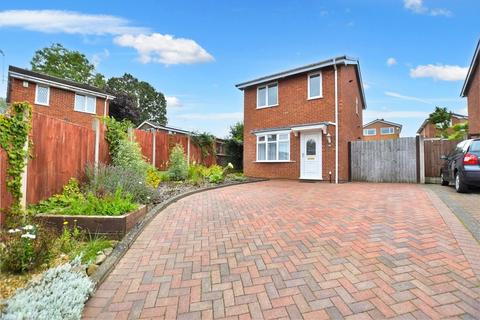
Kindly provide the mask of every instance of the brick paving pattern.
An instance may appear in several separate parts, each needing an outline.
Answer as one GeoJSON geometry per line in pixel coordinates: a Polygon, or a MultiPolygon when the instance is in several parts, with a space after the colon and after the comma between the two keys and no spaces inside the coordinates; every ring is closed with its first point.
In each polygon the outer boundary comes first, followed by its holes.
{"type": "Polygon", "coordinates": [[[269,181],[209,191],[185,198],[167,208],[150,223],[87,304],[84,313],[84,318],[207,319],[215,318],[242,319],[376,319],[393,317],[407,319],[448,318],[475,319],[479,313],[479,282],[457,242],[424,189],[416,185],[366,184],[355,183],[339,185],[301,183],[294,181],[269,181]]]}
{"type": "Polygon", "coordinates": [[[425,185],[436,194],[449,208],[458,218],[472,234],[476,240],[480,242],[480,188],[473,189],[468,193],[463,194],[457,193],[453,187],[447,187],[433,184],[425,185]]]}

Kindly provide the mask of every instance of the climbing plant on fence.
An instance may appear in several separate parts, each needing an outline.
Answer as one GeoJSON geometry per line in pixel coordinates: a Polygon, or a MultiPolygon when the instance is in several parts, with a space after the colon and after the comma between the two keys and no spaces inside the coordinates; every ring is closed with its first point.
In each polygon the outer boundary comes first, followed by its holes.
{"type": "Polygon", "coordinates": [[[7,180],[6,185],[13,198],[13,202],[11,212],[20,212],[20,200],[22,197],[22,176],[28,159],[29,149],[24,147],[29,138],[29,134],[31,127],[32,108],[30,104],[26,102],[18,102],[12,104],[5,115],[0,114],[0,147],[6,151],[8,166],[6,171],[7,175],[7,180]]]}
{"type": "Polygon", "coordinates": [[[205,132],[203,133],[197,133],[193,134],[191,138],[193,143],[200,148],[202,157],[202,159],[204,159],[210,155],[215,155],[215,137],[211,134],[205,132]]]}

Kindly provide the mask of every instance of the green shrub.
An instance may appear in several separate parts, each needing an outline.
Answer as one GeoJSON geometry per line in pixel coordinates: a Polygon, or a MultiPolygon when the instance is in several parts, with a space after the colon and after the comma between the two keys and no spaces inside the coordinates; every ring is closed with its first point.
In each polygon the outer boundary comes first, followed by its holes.
{"type": "Polygon", "coordinates": [[[25,226],[14,228],[0,233],[0,243],[4,243],[4,246],[0,246],[0,262],[1,270],[16,273],[21,273],[32,270],[42,264],[48,261],[50,257],[49,250],[52,240],[51,234],[41,227],[36,225],[25,225],[25,226]]]}
{"type": "Polygon", "coordinates": [[[107,194],[114,194],[120,187],[123,192],[131,195],[134,202],[145,204],[155,200],[155,191],[151,186],[146,183],[142,174],[132,169],[123,167],[99,165],[97,169],[97,174],[95,177],[95,171],[93,165],[86,168],[86,182],[82,189],[87,193],[94,193],[97,197],[101,197],[107,194]]]}
{"type": "Polygon", "coordinates": [[[31,282],[26,288],[18,290],[12,298],[7,301],[4,313],[0,315],[2,319],[8,320],[19,319],[81,319],[83,308],[88,297],[93,291],[93,284],[86,274],[77,272],[74,270],[83,269],[80,263],[80,256],[72,262],[50,269],[44,273],[40,280],[31,282]]]}
{"type": "Polygon", "coordinates": [[[154,188],[156,188],[159,186],[160,182],[165,181],[165,174],[164,174],[156,169],[155,167],[151,166],[150,166],[147,172],[146,183],[150,186],[154,188]]]}
{"type": "Polygon", "coordinates": [[[84,197],[61,203],[52,201],[51,198],[41,202],[39,205],[33,206],[29,209],[34,213],[44,213],[68,215],[102,215],[115,216],[125,214],[138,208],[138,205],[133,201],[133,197],[129,194],[124,192],[121,188],[118,188],[114,194],[107,194],[102,197],[98,197],[91,192],[84,197]]]}
{"type": "Polygon", "coordinates": [[[36,205],[30,206],[30,211],[36,213],[40,212],[42,213],[46,213],[57,210],[59,208],[65,208],[69,206],[74,202],[84,200],[84,197],[79,188],[78,182],[75,178],[71,178],[66,186],[65,185],[61,194],[54,195],[46,200],[41,201],[36,205]]]}
{"type": "Polygon", "coordinates": [[[133,170],[144,176],[143,180],[145,181],[149,165],[145,160],[141,152],[140,145],[136,142],[128,140],[120,140],[118,144],[116,155],[112,160],[113,165],[133,170]]]}
{"type": "Polygon", "coordinates": [[[107,128],[105,138],[109,145],[109,151],[110,155],[113,159],[117,158],[118,149],[121,141],[128,140],[128,129],[133,128],[133,124],[127,120],[118,121],[111,117],[104,117],[103,120],[107,128]]]}
{"type": "Polygon", "coordinates": [[[65,254],[69,254],[77,248],[81,239],[83,235],[77,226],[75,221],[73,228],[68,227],[68,221],[64,221],[63,231],[61,235],[55,241],[54,247],[60,252],[65,254]]]}
{"type": "Polygon", "coordinates": [[[242,182],[247,180],[247,178],[242,174],[244,173],[229,173],[231,174],[227,174],[226,178],[233,181],[237,181],[242,182]]]}
{"type": "Polygon", "coordinates": [[[172,150],[169,157],[169,167],[168,171],[169,179],[175,181],[186,180],[188,175],[188,165],[185,156],[183,147],[181,145],[177,144],[172,150]]]}
{"type": "Polygon", "coordinates": [[[111,242],[104,238],[100,237],[98,238],[94,238],[78,247],[73,256],[81,256],[82,263],[90,263],[95,260],[98,252],[108,248],[111,248],[112,246],[111,242]]]}
{"type": "Polygon", "coordinates": [[[189,166],[188,171],[188,180],[192,183],[197,185],[203,183],[208,173],[208,168],[202,165],[198,164],[193,164],[189,166]]]}
{"type": "Polygon", "coordinates": [[[218,165],[214,165],[210,167],[209,166],[207,173],[208,180],[210,183],[214,183],[216,184],[222,182],[224,179],[224,174],[223,176],[224,171],[223,168],[218,165]]]}

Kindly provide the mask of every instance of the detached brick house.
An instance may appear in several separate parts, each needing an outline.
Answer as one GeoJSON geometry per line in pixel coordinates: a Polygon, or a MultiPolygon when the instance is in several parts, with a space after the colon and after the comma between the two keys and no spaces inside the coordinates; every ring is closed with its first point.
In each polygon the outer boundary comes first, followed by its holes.
{"type": "Polygon", "coordinates": [[[368,123],[363,126],[363,140],[366,141],[382,140],[395,139],[399,139],[402,128],[402,125],[394,122],[386,121],[383,119],[377,119],[368,123]]]}
{"type": "Polygon", "coordinates": [[[97,116],[108,116],[109,112],[109,103],[114,97],[100,89],[92,86],[75,82],[12,66],[10,66],[8,76],[7,103],[26,101],[33,105],[33,111],[84,126],[91,127],[93,118],[97,116]]]}
{"type": "Polygon", "coordinates": [[[463,97],[467,97],[468,108],[469,124],[469,136],[474,137],[480,137],[480,40],[479,40],[472,60],[468,71],[467,76],[462,89],[461,96],[463,97]]]}
{"type": "MultiPolygon", "coordinates": [[[[425,139],[431,139],[438,138],[438,130],[435,125],[429,122],[428,119],[425,119],[420,127],[417,131],[417,134],[425,139]]],[[[454,125],[463,123],[467,121],[468,121],[469,117],[467,116],[455,113],[451,113],[451,125],[449,126],[454,126],[454,125]]],[[[449,134],[453,133],[451,129],[449,129],[449,134]]]]}
{"type": "Polygon", "coordinates": [[[359,64],[358,60],[342,56],[237,84],[236,87],[244,92],[244,172],[247,176],[273,178],[303,179],[308,180],[347,181],[349,177],[349,160],[348,141],[362,140],[362,113],[366,106],[359,64]]]}

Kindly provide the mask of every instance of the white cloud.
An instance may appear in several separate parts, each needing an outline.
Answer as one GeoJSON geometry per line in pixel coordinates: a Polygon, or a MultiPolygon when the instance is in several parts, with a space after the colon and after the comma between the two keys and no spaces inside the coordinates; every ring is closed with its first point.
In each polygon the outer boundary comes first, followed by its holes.
{"type": "Polygon", "coordinates": [[[144,34],[136,35],[126,34],[115,38],[114,42],[118,45],[126,47],[132,47],[138,51],[140,62],[145,63],[155,62],[170,65],[183,63],[188,64],[213,61],[215,58],[193,40],[182,38],[176,38],[171,35],[163,35],[158,33],[154,33],[149,35],[144,34]]]}
{"type": "Polygon", "coordinates": [[[210,121],[218,121],[231,120],[236,121],[243,120],[243,113],[241,112],[233,112],[231,113],[212,113],[208,114],[200,113],[194,113],[178,115],[177,117],[178,119],[187,120],[196,120],[203,121],[201,120],[210,121]]]}
{"type": "Polygon", "coordinates": [[[433,78],[434,80],[453,81],[464,81],[468,72],[468,67],[462,67],[454,65],[437,65],[429,64],[427,65],[420,65],[415,68],[410,70],[410,76],[413,78],[433,78]]]}
{"type": "Polygon", "coordinates": [[[387,92],[389,91],[385,92],[385,95],[396,98],[400,99],[405,100],[415,101],[427,104],[432,104],[432,103],[424,99],[416,97],[403,95],[395,92],[387,92]]]}
{"type": "MultiPolygon", "coordinates": [[[[143,63],[155,62],[166,64],[188,64],[211,61],[215,60],[210,54],[193,40],[182,38],[175,38],[171,35],[163,35],[159,33],[150,33],[148,28],[132,26],[128,20],[117,16],[98,14],[85,14],[73,11],[55,10],[8,10],[0,12],[0,28],[14,27],[32,31],[47,33],[61,33],[85,35],[115,35],[114,41],[117,45],[135,48],[140,55],[139,60],[143,63]]],[[[101,60],[101,56],[94,56],[94,62],[98,64],[101,60]]]]}
{"type": "Polygon", "coordinates": [[[128,20],[116,16],[97,14],[85,14],[71,11],[55,10],[9,10],[5,11],[0,11],[0,27],[17,27],[27,30],[48,33],[62,33],[88,35],[102,35],[111,34],[115,35],[126,34],[135,34],[149,31],[145,28],[130,26],[128,20]]]}
{"type": "Polygon", "coordinates": [[[180,99],[174,96],[165,96],[165,97],[167,103],[167,107],[170,108],[177,108],[182,106],[180,99]]]}
{"type": "Polygon", "coordinates": [[[364,111],[364,115],[366,118],[373,119],[384,118],[382,119],[401,118],[424,118],[428,117],[429,113],[428,112],[420,111],[395,111],[375,110],[368,109],[364,111]]]}
{"type": "Polygon", "coordinates": [[[93,54],[91,61],[93,65],[97,68],[101,61],[104,60],[110,56],[110,53],[108,49],[104,49],[102,52],[93,54]]]}
{"type": "Polygon", "coordinates": [[[397,62],[395,58],[391,57],[389,58],[388,58],[386,63],[387,63],[388,66],[392,66],[397,64],[397,62]]]}
{"type": "Polygon", "coordinates": [[[364,89],[367,90],[371,88],[369,87],[371,87],[369,83],[364,82],[363,85],[364,89]]]}
{"type": "Polygon", "coordinates": [[[404,6],[406,9],[418,14],[427,14],[433,16],[443,16],[450,17],[452,14],[452,12],[446,9],[440,8],[435,8],[431,9],[424,5],[423,0],[403,0],[404,6]]]}

